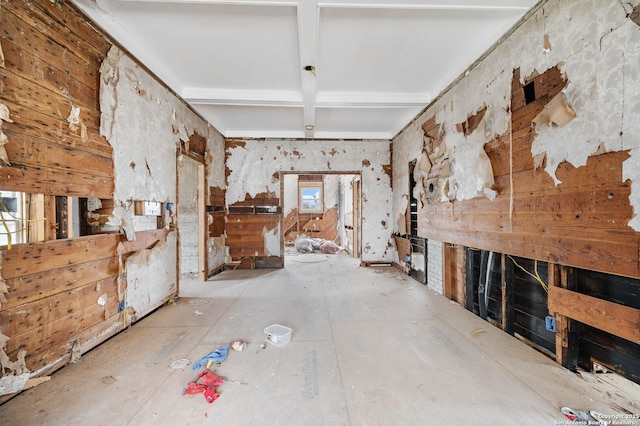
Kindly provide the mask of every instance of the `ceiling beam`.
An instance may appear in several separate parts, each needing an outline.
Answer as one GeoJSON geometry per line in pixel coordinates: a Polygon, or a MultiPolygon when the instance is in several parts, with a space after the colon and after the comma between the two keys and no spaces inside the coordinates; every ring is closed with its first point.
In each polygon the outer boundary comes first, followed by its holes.
{"type": "Polygon", "coordinates": [[[318,23],[319,15],[316,1],[307,1],[301,3],[297,8],[299,49],[300,49],[301,84],[304,107],[303,113],[304,117],[305,136],[309,138],[313,137],[313,132],[315,125],[315,106],[317,86],[317,71],[316,67],[317,59],[318,31],[318,23]]]}
{"type": "Polygon", "coordinates": [[[303,98],[302,93],[295,91],[250,90],[215,89],[205,88],[190,88],[183,89],[181,96],[188,102],[195,104],[222,105],[263,106],[303,107],[303,98]]]}
{"type": "Polygon", "coordinates": [[[347,3],[329,2],[318,2],[318,8],[353,8],[386,9],[421,10],[462,11],[475,11],[482,12],[489,11],[493,12],[500,11],[510,11],[523,13],[530,9],[530,6],[518,6],[511,5],[507,6],[486,4],[482,5],[454,4],[425,4],[419,0],[414,3],[410,2],[397,2],[399,3],[389,2],[385,3],[381,2],[373,2],[370,0],[356,1],[352,1],[347,3]]]}
{"type": "Polygon", "coordinates": [[[407,93],[385,92],[318,92],[316,98],[316,106],[319,108],[326,108],[330,107],[337,108],[404,108],[423,107],[431,101],[431,96],[425,93],[407,93]]]}

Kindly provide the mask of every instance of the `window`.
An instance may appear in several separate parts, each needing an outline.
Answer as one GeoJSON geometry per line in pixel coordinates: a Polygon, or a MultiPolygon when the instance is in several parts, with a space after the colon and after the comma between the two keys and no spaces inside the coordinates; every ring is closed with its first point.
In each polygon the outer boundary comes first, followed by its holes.
{"type": "Polygon", "coordinates": [[[298,199],[299,203],[299,213],[323,213],[323,182],[298,182],[299,191],[299,195],[298,199]]]}

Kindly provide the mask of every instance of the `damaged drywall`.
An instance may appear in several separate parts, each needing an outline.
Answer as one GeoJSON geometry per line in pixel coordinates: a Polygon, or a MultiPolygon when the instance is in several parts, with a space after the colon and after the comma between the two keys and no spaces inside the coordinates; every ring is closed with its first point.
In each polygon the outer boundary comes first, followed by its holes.
{"type": "MultiPolygon", "coordinates": [[[[640,32],[635,19],[638,9],[638,0],[627,2],[566,2],[551,0],[541,4],[513,33],[499,44],[398,135],[394,141],[394,188],[408,188],[407,162],[420,159],[422,148],[422,124],[433,115],[443,128],[445,142],[451,164],[451,182],[449,186],[459,201],[478,194],[480,176],[488,172],[488,166],[484,170],[469,171],[478,165],[487,163],[481,150],[481,145],[508,131],[510,121],[511,79],[514,69],[520,68],[521,82],[557,66],[569,81],[559,98],[555,100],[561,106],[555,111],[563,115],[550,118],[557,125],[547,126],[545,117],[540,117],[531,151],[539,164],[546,158],[545,171],[560,185],[555,175],[558,165],[565,161],[576,167],[584,166],[590,156],[612,151],[631,150],[632,155],[624,166],[626,176],[631,178],[637,161],[634,153],[640,146],[640,32]],[[480,110],[484,104],[487,108],[483,128],[476,128],[474,140],[464,136],[464,129],[454,127],[480,110]]],[[[401,224],[407,205],[406,191],[394,191],[393,216],[401,224]]],[[[630,199],[636,213],[640,215],[640,186],[632,178],[632,195],[630,199]]],[[[629,225],[640,231],[640,223],[634,220],[629,225]]]]}
{"type": "MultiPolygon", "coordinates": [[[[100,132],[109,142],[113,149],[115,187],[114,192],[115,207],[109,223],[125,232],[128,240],[135,240],[135,223],[133,219],[133,200],[149,200],[176,205],[177,198],[176,189],[177,180],[176,153],[182,142],[188,142],[195,132],[206,139],[205,160],[210,163],[208,169],[213,175],[212,181],[224,184],[224,142],[219,134],[205,121],[191,110],[186,103],[171,92],[143,69],[126,54],[114,46],[109,51],[100,68],[100,109],[101,113],[100,132]],[[215,167],[219,171],[211,172],[215,167]]],[[[126,300],[127,308],[139,317],[176,292],[176,264],[177,242],[175,232],[170,232],[165,241],[150,250],[126,258],[126,276],[120,275],[118,288],[120,300],[126,300]],[[126,283],[119,282],[126,279],[126,283]]],[[[167,210],[168,220],[174,212],[167,210]]]]}
{"type": "Polygon", "coordinates": [[[126,293],[125,297],[126,305],[138,318],[146,314],[175,293],[177,288],[176,277],[177,266],[176,261],[176,234],[172,232],[167,234],[166,241],[159,241],[153,248],[141,250],[128,257],[125,262],[126,278],[126,293]]]}
{"type": "Polygon", "coordinates": [[[100,95],[101,123],[100,133],[110,142],[114,152],[115,186],[114,199],[123,202],[130,200],[144,200],[168,202],[176,202],[176,150],[182,141],[188,141],[190,135],[195,132],[208,138],[209,125],[189,109],[186,104],[159,83],[118,48],[112,46],[100,69],[101,76],[100,95]]]}
{"type": "Polygon", "coordinates": [[[227,152],[228,184],[226,201],[228,205],[244,200],[247,194],[252,197],[260,193],[280,193],[280,182],[272,179],[274,172],[280,171],[287,172],[359,172],[361,167],[362,178],[362,245],[369,248],[361,254],[363,261],[391,261],[393,254],[388,252],[387,247],[391,237],[391,229],[383,229],[378,225],[383,221],[388,221],[391,210],[391,201],[387,198],[390,191],[390,178],[383,168],[390,163],[390,141],[366,141],[362,142],[344,141],[337,142],[329,141],[279,140],[253,141],[229,141],[227,152]],[[362,167],[363,159],[368,159],[370,166],[362,167]]]}
{"type": "Polygon", "coordinates": [[[269,231],[265,226],[263,229],[262,234],[264,241],[264,252],[266,256],[281,256],[280,232],[280,228],[281,227],[277,226],[269,231]]]}
{"type": "Polygon", "coordinates": [[[128,241],[135,241],[136,237],[135,234],[133,216],[133,203],[123,203],[119,201],[116,201],[110,217],[106,225],[112,229],[118,230],[124,233],[128,241]]]}

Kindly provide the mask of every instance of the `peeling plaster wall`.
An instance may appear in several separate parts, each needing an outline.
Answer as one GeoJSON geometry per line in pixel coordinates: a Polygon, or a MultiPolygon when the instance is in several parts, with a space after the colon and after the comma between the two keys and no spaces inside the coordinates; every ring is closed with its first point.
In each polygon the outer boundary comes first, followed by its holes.
{"type": "Polygon", "coordinates": [[[362,203],[362,235],[362,261],[392,261],[394,250],[391,246],[391,227],[382,227],[381,222],[389,223],[391,212],[391,189],[389,176],[385,172],[383,166],[390,163],[390,148],[389,141],[338,141],[311,141],[271,140],[267,141],[231,141],[228,151],[227,167],[229,171],[227,199],[228,205],[245,199],[246,194],[253,196],[259,193],[272,192],[279,194],[279,182],[272,177],[276,171],[322,172],[332,171],[347,172],[362,171],[363,198],[362,203]]]}
{"type": "Polygon", "coordinates": [[[627,16],[638,8],[638,0],[627,2],[592,0],[570,2],[551,0],[544,3],[509,36],[469,71],[394,139],[394,189],[393,202],[394,230],[401,232],[403,216],[408,202],[408,161],[420,159],[423,142],[421,126],[432,115],[445,131],[444,141],[452,164],[451,179],[457,190],[455,198],[461,200],[483,195],[477,189],[477,173],[487,162],[476,157],[485,143],[509,130],[511,77],[513,70],[519,67],[522,80],[557,66],[565,73],[569,82],[564,91],[569,105],[576,111],[576,118],[561,127],[538,126],[536,138],[532,146],[532,155],[546,154],[546,171],[557,184],[561,183],[555,175],[558,165],[565,160],[577,167],[584,165],[589,156],[609,151],[630,150],[631,156],[623,165],[623,179],[633,180],[631,200],[637,216],[628,224],[640,231],[640,183],[640,151],[640,27],[627,16]],[[488,108],[481,129],[476,130],[472,138],[467,138],[454,127],[484,107],[488,108]]]}
{"type": "MultiPolygon", "coordinates": [[[[225,141],[223,136],[213,127],[209,126],[206,163],[207,165],[207,180],[208,184],[207,188],[216,187],[226,190],[225,175],[225,141]]],[[[220,236],[214,235],[209,238],[207,244],[208,267],[210,271],[218,269],[227,262],[231,261],[226,243],[224,234],[220,236]]]]}
{"type": "Polygon", "coordinates": [[[176,245],[176,233],[169,233],[165,242],[161,241],[154,248],[142,250],[129,257],[126,261],[127,287],[126,294],[127,305],[133,308],[137,317],[139,318],[157,307],[158,303],[176,292],[176,245]],[[149,285],[149,283],[163,284],[161,285],[149,285]]]}
{"type": "MultiPolygon", "coordinates": [[[[112,47],[100,69],[101,77],[100,87],[101,133],[113,147],[115,182],[114,199],[122,211],[115,219],[127,231],[127,239],[135,239],[133,223],[129,220],[133,212],[132,200],[146,200],[176,203],[176,186],[177,180],[176,153],[181,141],[189,141],[189,136],[196,132],[207,139],[208,172],[211,185],[224,182],[224,143],[222,137],[213,130],[206,122],[189,109],[185,103],[163,86],[118,48],[112,47]]],[[[143,308],[175,290],[176,238],[172,232],[164,250],[153,249],[153,262],[133,268],[135,272],[126,275],[131,298],[142,295],[136,303],[143,308]]]]}

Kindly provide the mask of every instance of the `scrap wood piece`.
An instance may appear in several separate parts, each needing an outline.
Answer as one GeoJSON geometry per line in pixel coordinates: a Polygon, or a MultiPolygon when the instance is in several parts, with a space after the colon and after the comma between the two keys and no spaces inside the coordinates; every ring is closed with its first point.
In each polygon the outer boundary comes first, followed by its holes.
{"type": "Polygon", "coordinates": [[[36,377],[28,379],[24,386],[23,385],[22,391],[26,390],[48,381],[51,379],[51,376],[44,376],[40,377],[36,377]]]}

